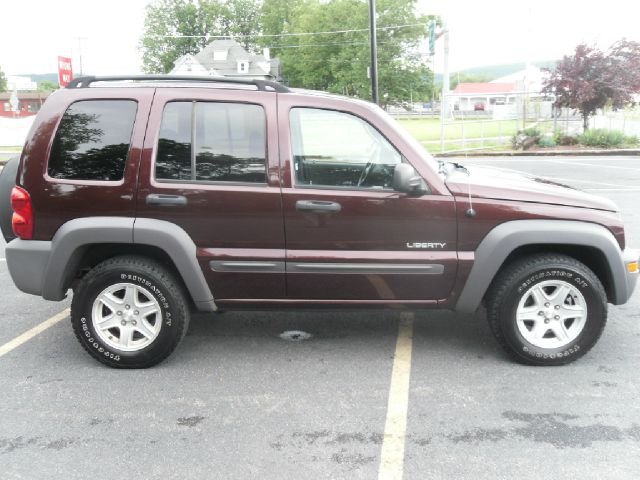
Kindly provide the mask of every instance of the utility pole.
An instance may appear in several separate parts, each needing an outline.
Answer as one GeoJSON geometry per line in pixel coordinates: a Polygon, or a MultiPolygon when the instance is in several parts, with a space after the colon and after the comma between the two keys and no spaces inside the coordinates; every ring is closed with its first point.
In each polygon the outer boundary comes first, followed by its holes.
{"type": "Polygon", "coordinates": [[[376,5],[375,0],[369,0],[370,27],[371,57],[371,67],[370,71],[371,75],[372,99],[373,103],[379,104],[378,91],[378,81],[377,58],[377,45],[376,22],[376,5]]]}
{"type": "Polygon", "coordinates": [[[447,97],[449,93],[449,31],[443,20],[443,24],[444,46],[444,56],[443,75],[440,110],[441,133],[440,138],[440,149],[443,153],[445,149],[445,123],[448,113],[448,101],[447,97]]]}
{"type": "Polygon", "coordinates": [[[87,40],[87,37],[73,37],[78,41],[79,61],[79,73],[81,77],[83,73],[82,58],[82,42],[83,40],[87,40]]]}

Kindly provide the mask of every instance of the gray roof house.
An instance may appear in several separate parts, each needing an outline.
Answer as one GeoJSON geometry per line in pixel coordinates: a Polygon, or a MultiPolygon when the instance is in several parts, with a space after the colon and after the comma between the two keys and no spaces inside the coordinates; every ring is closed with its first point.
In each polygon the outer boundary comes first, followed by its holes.
{"type": "Polygon", "coordinates": [[[209,76],[220,76],[252,79],[275,80],[280,79],[280,63],[278,59],[270,59],[269,49],[265,48],[262,55],[256,55],[249,53],[239,44],[234,40],[215,40],[198,53],[194,55],[188,54],[177,59],[170,74],[180,75],[209,76]]]}

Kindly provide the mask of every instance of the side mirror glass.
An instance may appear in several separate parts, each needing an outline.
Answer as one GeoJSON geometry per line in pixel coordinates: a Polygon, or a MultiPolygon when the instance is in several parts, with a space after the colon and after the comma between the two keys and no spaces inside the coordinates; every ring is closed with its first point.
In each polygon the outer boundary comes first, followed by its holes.
{"type": "Polygon", "coordinates": [[[404,193],[411,196],[419,196],[424,195],[427,191],[426,184],[411,165],[404,163],[400,163],[394,168],[393,185],[394,190],[404,193]]]}

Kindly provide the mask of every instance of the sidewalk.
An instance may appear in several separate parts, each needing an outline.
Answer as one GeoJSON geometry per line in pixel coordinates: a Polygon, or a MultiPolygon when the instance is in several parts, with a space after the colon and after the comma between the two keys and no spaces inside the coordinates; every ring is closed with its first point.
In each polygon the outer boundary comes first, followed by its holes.
{"type": "Polygon", "coordinates": [[[493,152],[489,151],[455,151],[431,154],[435,157],[495,157],[540,156],[540,157],[551,156],[640,156],[640,149],[598,149],[580,150],[573,149],[569,150],[519,150],[497,151],[493,152]]]}

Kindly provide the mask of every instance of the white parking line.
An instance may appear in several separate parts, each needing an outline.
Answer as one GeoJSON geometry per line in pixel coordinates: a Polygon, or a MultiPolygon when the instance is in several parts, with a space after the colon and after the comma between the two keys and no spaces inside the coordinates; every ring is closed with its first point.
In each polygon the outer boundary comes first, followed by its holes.
{"type": "Polygon", "coordinates": [[[27,331],[10,341],[1,346],[0,347],[0,358],[34,337],[56,324],[69,317],[70,309],[68,308],[63,311],[46,320],[38,325],[27,331]]]}
{"type": "Polygon", "coordinates": [[[608,165],[605,163],[599,164],[587,163],[575,161],[571,161],[552,159],[544,158],[546,159],[540,159],[540,161],[555,163],[570,165],[578,165],[604,168],[611,169],[625,170],[634,171],[640,172],[640,168],[625,167],[614,165],[608,165]]]}
{"type": "Polygon", "coordinates": [[[403,480],[404,457],[408,404],[411,364],[414,313],[403,312],[400,317],[400,321],[391,379],[385,428],[382,447],[378,478],[380,480],[403,480]]]}

